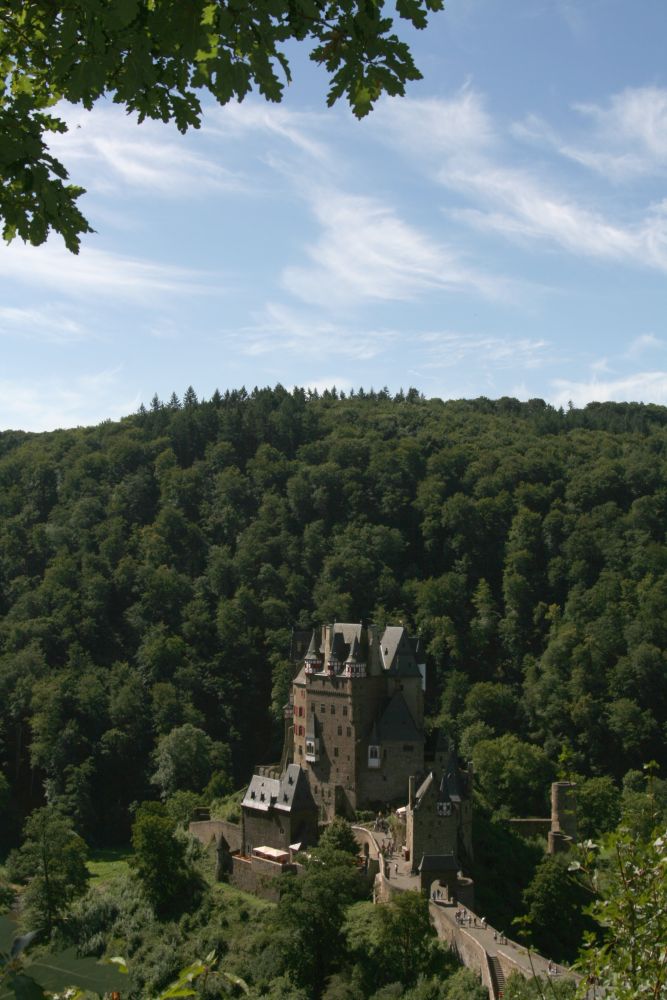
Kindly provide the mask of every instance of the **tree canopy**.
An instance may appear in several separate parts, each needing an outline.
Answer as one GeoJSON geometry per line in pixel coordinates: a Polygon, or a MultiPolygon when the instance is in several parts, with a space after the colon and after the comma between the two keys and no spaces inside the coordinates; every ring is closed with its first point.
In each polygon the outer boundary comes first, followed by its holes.
{"type": "Polygon", "coordinates": [[[430,13],[443,8],[443,0],[397,0],[392,4],[362,0],[247,0],[233,5],[217,0],[114,0],[113,4],[100,0],[4,0],[0,22],[0,208],[6,241],[17,235],[35,245],[44,242],[51,228],[60,233],[69,249],[77,253],[81,234],[92,230],[75,203],[83,189],[67,183],[67,170],[48,150],[49,133],[67,131],[66,124],[49,110],[61,99],[90,109],[105,94],[139,117],[173,121],[181,132],[200,125],[204,94],[222,104],[243,98],[255,88],[269,101],[280,101],[291,76],[287,52],[292,42],[305,44],[313,61],[323,66],[330,77],[328,105],[345,96],[356,116],[365,116],[382,93],[403,94],[407,82],[421,78],[408,46],[395,32],[395,21],[402,19],[417,28],[425,28],[430,13]]]}

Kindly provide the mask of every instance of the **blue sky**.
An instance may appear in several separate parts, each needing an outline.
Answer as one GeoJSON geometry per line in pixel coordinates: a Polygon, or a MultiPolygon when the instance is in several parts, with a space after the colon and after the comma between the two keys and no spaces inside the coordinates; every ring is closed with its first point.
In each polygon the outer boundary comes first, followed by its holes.
{"type": "Polygon", "coordinates": [[[407,33],[424,76],[403,99],[383,100],[372,115],[358,123],[344,105],[325,108],[326,78],[297,47],[292,54],[294,81],[279,107],[252,97],[240,105],[208,108],[202,129],[182,137],[174,128],[151,122],[140,126],[107,101],[90,113],[69,106],[63,110],[72,130],[53,144],[75,181],[88,189],[81,206],[96,230],[74,259],[55,237],[39,249],[15,243],[0,247],[0,427],[39,430],[93,423],[131,412],[157,392],[164,399],[192,384],[200,396],[243,385],[418,388],[428,397],[539,396],[557,405],[612,399],[667,403],[667,79],[665,56],[667,5],[663,0],[452,0],[426,31],[407,33]]]}

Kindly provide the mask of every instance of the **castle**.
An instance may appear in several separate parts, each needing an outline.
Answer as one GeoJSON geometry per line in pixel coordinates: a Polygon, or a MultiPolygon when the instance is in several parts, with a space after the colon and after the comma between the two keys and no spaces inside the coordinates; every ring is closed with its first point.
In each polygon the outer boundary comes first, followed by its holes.
{"type": "Polygon", "coordinates": [[[285,744],[280,768],[261,768],[252,778],[243,799],[240,842],[246,858],[266,848],[286,853],[316,843],[319,822],[327,822],[335,815],[353,816],[357,810],[385,810],[391,805],[405,806],[405,854],[415,872],[425,858],[447,858],[458,867],[472,856],[471,819],[471,770],[462,768],[448,742],[441,739],[431,759],[427,758],[424,719],[425,666],[419,640],[409,636],[403,625],[382,628],[358,623],[332,623],[312,632],[295,645],[296,672],[285,714],[285,744]]]}

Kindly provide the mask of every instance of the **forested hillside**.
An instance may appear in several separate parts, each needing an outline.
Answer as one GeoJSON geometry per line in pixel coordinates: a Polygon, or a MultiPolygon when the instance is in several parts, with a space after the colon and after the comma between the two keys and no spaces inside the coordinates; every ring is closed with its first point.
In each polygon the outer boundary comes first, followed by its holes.
{"type": "Polygon", "coordinates": [[[445,402],[383,392],[320,396],[279,388],[227,393],[199,403],[192,390],[116,423],[44,434],[0,434],[0,811],[15,818],[0,834],[16,840],[22,815],[48,798],[62,801],[86,838],[99,844],[127,840],[130,804],[187,787],[216,796],[245,779],[255,763],[277,758],[282,736],[282,711],[292,670],[289,658],[291,628],[328,620],[403,621],[422,636],[429,657],[429,714],[446,725],[476,762],[492,806],[527,812],[543,807],[541,796],[565,744],[575,771],[620,779],[652,758],[665,764],[667,609],[667,408],[603,403],[563,413],[535,399],[523,405],[512,399],[445,402]],[[523,777],[524,801],[513,801],[515,786],[497,784],[514,766],[523,777]]]}

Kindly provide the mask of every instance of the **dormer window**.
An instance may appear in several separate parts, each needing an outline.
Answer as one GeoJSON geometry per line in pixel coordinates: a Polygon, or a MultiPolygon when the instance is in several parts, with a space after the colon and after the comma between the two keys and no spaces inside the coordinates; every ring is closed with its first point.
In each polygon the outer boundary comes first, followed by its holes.
{"type": "Polygon", "coordinates": [[[379,768],[381,761],[380,745],[370,744],[368,750],[368,768],[379,768]]]}

